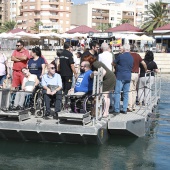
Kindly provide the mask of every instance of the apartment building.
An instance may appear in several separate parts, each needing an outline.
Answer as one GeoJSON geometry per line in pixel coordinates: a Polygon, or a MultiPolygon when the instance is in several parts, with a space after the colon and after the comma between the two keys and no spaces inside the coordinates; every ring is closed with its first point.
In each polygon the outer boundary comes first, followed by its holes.
{"type": "Polygon", "coordinates": [[[6,21],[16,21],[16,17],[19,13],[20,12],[19,7],[21,0],[0,0],[0,25],[6,21]]]}
{"type": "Polygon", "coordinates": [[[124,2],[128,8],[133,8],[134,10],[134,25],[138,27],[141,27],[142,24],[144,19],[143,16],[143,14],[145,10],[146,5],[148,5],[147,0],[124,0],[124,2]]]}
{"type": "Polygon", "coordinates": [[[71,24],[74,25],[86,25],[93,28],[98,29],[99,29],[101,24],[111,24],[112,28],[113,27],[120,23],[122,19],[126,19],[130,20],[130,24],[134,24],[134,8],[131,9],[127,7],[125,3],[116,3],[112,1],[102,0],[92,0],[94,1],[89,1],[84,4],[73,5],[71,11],[71,24]]]}
{"type": "Polygon", "coordinates": [[[69,30],[70,28],[70,20],[71,4],[71,0],[22,0],[21,4],[20,5],[20,14],[21,15],[17,16],[17,22],[18,28],[19,28],[23,29],[32,33],[35,33],[35,31],[31,30],[31,27],[34,27],[36,22],[40,21],[41,22],[43,23],[43,26],[41,26],[39,32],[49,32],[53,30],[57,30],[58,32],[62,33],[69,30]]]}

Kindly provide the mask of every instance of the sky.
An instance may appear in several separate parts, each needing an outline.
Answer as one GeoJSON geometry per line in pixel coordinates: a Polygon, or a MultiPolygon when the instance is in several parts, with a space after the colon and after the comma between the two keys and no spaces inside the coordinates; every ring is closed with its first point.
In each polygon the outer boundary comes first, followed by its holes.
{"type": "MultiPolygon", "coordinates": [[[[88,1],[90,0],[73,0],[71,1],[75,3],[75,4],[79,3],[80,4],[88,1]]],[[[113,0],[113,1],[118,3],[119,2],[123,2],[123,0],[113,0]]]]}

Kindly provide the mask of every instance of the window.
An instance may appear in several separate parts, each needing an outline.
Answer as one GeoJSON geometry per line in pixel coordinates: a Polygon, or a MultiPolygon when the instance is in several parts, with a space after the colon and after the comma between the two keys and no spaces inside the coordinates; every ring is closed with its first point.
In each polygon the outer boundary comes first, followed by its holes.
{"type": "Polygon", "coordinates": [[[35,9],[35,6],[30,6],[30,9],[35,9]]]}
{"type": "Polygon", "coordinates": [[[111,20],[114,21],[114,17],[111,17],[111,20]]]}

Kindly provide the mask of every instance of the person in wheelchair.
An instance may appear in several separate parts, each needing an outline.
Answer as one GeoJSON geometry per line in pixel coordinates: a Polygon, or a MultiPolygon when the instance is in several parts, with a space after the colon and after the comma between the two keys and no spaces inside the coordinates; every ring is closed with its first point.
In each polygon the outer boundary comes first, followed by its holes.
{"type": "Polygon", "coordinates": [[[13,108],[10,109],[14,110],[23,110],[23,105],[25,100],[25,96],[29,94],[33,94],[32,93],[34,89],[39,83],[39,81],[36,75],[30,73],[28,68],[25,67],[21,69],[22,73],[24,74],[24,78],[22,84],[21,90],[17,92],[16,93],[15,99],[14,100],[14,104],[13,108]]]}
{"type": "Polygon", "coordinates": [[[45,116],[49,116],[51,115],[50,102],[52,100],[56,101],[55,102],[55,112],[56,116],[61,110],[62,102],[62,83],[61,76],[57,73],[55,73],[55,66],[53,64],[49,64],[47,68],[48,69],[48,73],[44,74],[42,78],[41,84],[42,84],[44,90],[43,90],[45,106],[46,106],[46,111],[45,116]]]}
{"type": "Polygon", "coordinates": [[[92,93],[93,85],[93,73],[90,68],[90,63],[88,61],[84,61],[81,63],[80,70],[80,75],[79,75],[75,84],[74,91],[72,88],[69,92],[70,95],[79,94],[79,92],[82,92],[82,94],[86,94],[86,93],[90,94],[92,93]]]}
{"type": "Polygon", "coordinates": [[[70,105],[72,112],[76,113],[80,113],[85,112],[80,110],[83,110],[83,100],[85,96],[90,95],[92,94],[93,84],[93,73],[90,68],[90,63],[87,61],[83,61],[80,66],[80,74],[75,84],[75,87],[69,90],[68,97],[70,100],[70,105]]]}

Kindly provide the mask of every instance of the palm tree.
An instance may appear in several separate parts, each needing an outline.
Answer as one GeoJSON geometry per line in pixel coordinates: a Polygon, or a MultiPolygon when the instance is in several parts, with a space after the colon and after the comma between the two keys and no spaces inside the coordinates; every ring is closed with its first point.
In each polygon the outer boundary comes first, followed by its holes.
{"type": "Polygon", "coordinates": [[[97,29],[102,31],[103,32],[108,29],[112,27],[111,23],[102,23],[98,25],[97,28],[97,29]]]}
{"type": "Polygon", "coordinates": [[[123,19],[119,22],[121,23],[119,24],[130,23],[130,20],[128,19],[123,19]]]}
{"type": "Polygon", "coordinates": [[[15,28],[16,24],[16,22],[14,21],[7,21],[3,23],[3,24],[0,28],[0,33],[4,32],[8,32],[13,29],[15,28]]]}
{"type": "Polygon", "coordinates": [[[35,22],[35,24],[32,28],[31,26],[31,30],[33,30],[37,33],[39,33],[39,26],[42,26],[44,24],[40,21],[35,22]]]}
{"type": "Polygon", "coordinates": [[[57,33],[59,33],[59,30],[57,29],[53,29],[52,32],[57,33]]]}
{"type": "Polygon", "coordinates": [[[143,29],[143,31],[150,33],[152,33],[154,29],[158,28],[159,27],[163,26],[168,23],[166,22],[168,18],[167,14],[168,12],[169,11],[165,9],[160,1],[159,2],[151,3],[149,6],[148,11],[146,11],[144,15],[148,15],[147,16],[144,22],[144,23],[141,28],[143,29]]]}

